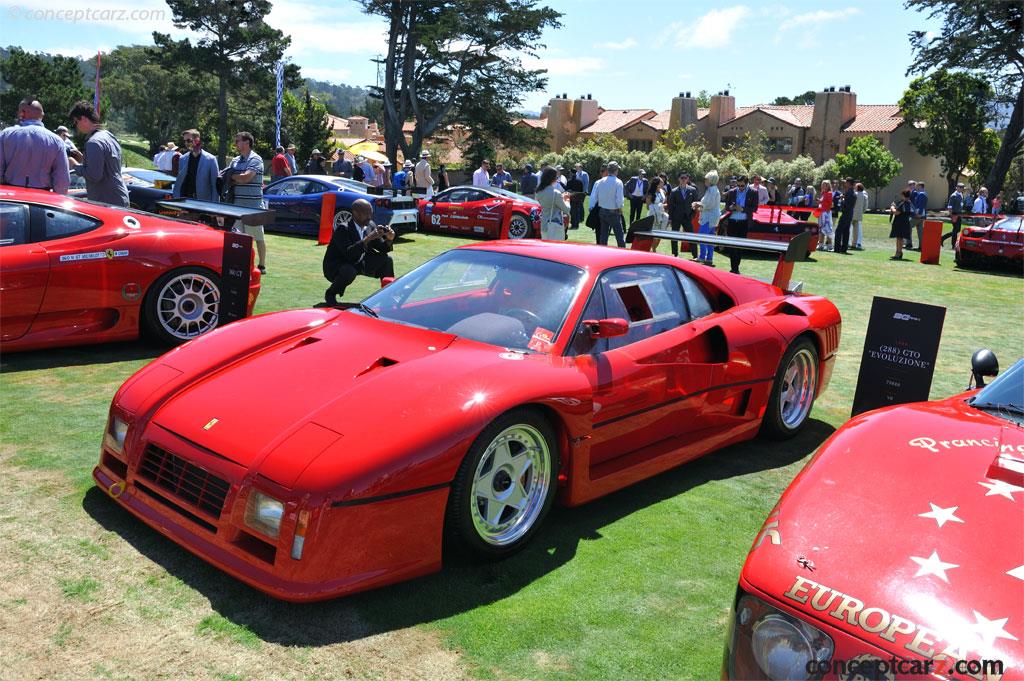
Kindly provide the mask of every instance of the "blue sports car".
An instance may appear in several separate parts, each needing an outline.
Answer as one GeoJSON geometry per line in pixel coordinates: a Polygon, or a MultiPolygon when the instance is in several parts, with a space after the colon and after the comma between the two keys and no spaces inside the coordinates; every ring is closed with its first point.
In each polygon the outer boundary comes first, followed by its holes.
{"type": "Polygon", "coordinates": [[[266,230],[314,236],[318,235],[323,195],[331,191],[335,196],[334,228],[346,222],[351,218],[351,204],[358,199],[365,199],[374,206],[374,220],[377,224],[388,225],[398,233],[415,231],[418,217],[416,198],[397,195],[387,189],[381,194],[371,194],[369,186],[349,179],[324,175],[296,175],[275,181],[264,188],[264,197],[268,208],[277,212],[274,223],[266,226],[266,230]]]}

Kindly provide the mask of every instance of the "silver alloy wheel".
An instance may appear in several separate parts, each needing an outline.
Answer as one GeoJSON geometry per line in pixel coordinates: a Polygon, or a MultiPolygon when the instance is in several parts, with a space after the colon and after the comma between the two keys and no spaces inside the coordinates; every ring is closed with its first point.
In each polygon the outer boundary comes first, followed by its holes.
{"type": "Polygon", "coordinates": [[[220,292],[216,284],[208,277],[198,273],[186,272],[171,278],[160,290],[157,295],[157,320],[164,331],[179,340],[188,340],[216,328],[219,317],[220,292]]]}
{"type": "Polygon", "coordinates": [[[522,239],[527,237],[530,232],[530,225],[526,218],[520,215],[513,215],[510,220],[508,232],[508,239],[522,239]]]}
{"type": "Polygon", "coordinates": [[[528,424],[516,424],[504,430],[491,441],[481,458],[474,473],[470,499],[472,522],[477,533],[484,542],[496,546],[507,546],[522,538],[534,525],[544,507],[550,484],[551,453],[547,441],[538,430],[528,424]]]}
{"type": "Polygon", "coordinates": [[[349,222],[352,217],[352,213],[346,210],[342,210],[335,213],[332,231],[349,222]]]}
{"type": "Polygon", "coordinates": [[[805,347],[798,350],[793,356],[782,377],[782,384],[779,394],[780,419],[788,429],[795,429],[801,425],[809,413],[814,401],[817,382],[817,364],[813,352],[805,347]]]}

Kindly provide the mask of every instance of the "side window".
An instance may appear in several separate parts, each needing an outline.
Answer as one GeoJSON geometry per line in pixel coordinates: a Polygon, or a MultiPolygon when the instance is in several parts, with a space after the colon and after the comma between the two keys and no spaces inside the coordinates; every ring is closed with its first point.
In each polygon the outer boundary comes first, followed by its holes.
{"type": "Polygon", "coordinates": [[[609,347],[613,349],[642,340],[675,328],[689,321],[688,315],[678,281],[669,267],[650,266],[646,267],[616,269],[602,275],[601,281],[608,317],[621,317],[629,322],[630,330],[627,335],[609,339],[609,347]]]}
{"type": "Polygon", "coordinates": [[[712,314],[714,310],[709,300],[707,295],[697,282],[681,271],[676,270],[676,274],[678,278],[688,305],[691,319],[695,319],[712,314]]]}
{"type": "Polygon", "coordinates": [[[313,181],[309,181],[303,190],[303,194],[314,194],[323,193],[328,191],[328,187],[322,183],[313,181]]]}
{"type": "Polygon", "coordinates": [[[480,201],[485,200],[492,197],[485,192],[478,190],[466,190],[466,195],[462,200],[467,202],[474,201],[480,201]]]}
{"type": "Polygon", "coordinates": [[[44,241],[69,237],[91,231],[102,224],[97,220],[82,215],[51,208],[42,208],[43,216],[44,241]]]}
{"type": "Polygon", "coordinates": [[[572,356],[603,352],[607,347],[607,339],[595,339],[591,338],[589,330],[584,327],[582,322],[588,320],[598,320],[606,318],[605,309],[602,293],[599,287],[595,287],[583,312],[568,349],[568,355],[572,356]]]}
{"type": "Polygon", "coordinates": [[[7,203],[0,203],[0,247],[26,244],[29,240],[29,207],[23,204],[7,203]]]}
{"type": "Polygon", "coordinates": [[[272,187],[267,193],[272,195],[293,196],[302,195],[306,187],[309,182],[306,180],[286,180],[272,187]]]}
{"type": "Polygon", "coordinates": [[[465,189],[453,189],[443,200],[452,203],[461,203],[467,201],[470,191],[465,189]]]}

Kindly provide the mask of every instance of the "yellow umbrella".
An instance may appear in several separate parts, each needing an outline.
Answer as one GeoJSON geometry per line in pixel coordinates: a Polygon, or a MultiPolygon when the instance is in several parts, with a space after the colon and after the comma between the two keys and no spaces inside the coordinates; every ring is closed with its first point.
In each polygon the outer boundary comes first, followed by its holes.
{"type": "Polygon", "coordinates": [[[357,152],[352,152],[364,157],[369,160],[374,161],[380,162],[384,162],[388,160],[387,156],[377,151],[361,151],[357,152]]]}
{"type": "Polygon", "coordinates": [[[363,141],[352,145],[346,149],[351,153],[366,156],[375,160],[379,160],[369,154],[374,154],[380,156],[384,155],[380,153],[378,143],[371,141],[363,141]]]}

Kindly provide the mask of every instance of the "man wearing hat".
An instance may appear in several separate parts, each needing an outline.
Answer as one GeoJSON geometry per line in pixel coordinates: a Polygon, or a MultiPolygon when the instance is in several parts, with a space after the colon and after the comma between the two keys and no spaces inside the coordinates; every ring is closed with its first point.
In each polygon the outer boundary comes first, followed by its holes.
{"type": "Polygon", "coordinates": [[[296,146],[290,143],[287,147],[285,156],[291,171],[291,175],[297,174],[297,162],[295,157],[296,151],[296,146]]]}
{"type": "Polygon", "coordinates": [[[949,212],[952,225],[952,230],[941,237],[940,245],[945,242],[947,238],[951,238],[951,246],[955,249],[958,237],[961,227],[961,216],[964,211],[964,193],[965,186],[963,182],[957,184],[955,191],[950,196],[947,203],[947,209],[949,212]]]}
{"type": "Polygon", "coordinates": [[[420,159],[415,166],[414,171],[414,187],[424,192],[427,198],[432,197],[434,192],[434,180],[431,174],[431,168],[429,160],[430,152],[424,149],[420,154],[420,159]]]}
{"type": "Polygon", "coordinates": [[[76,166],[83,162],[84,158],[82,154],[77,148],[73,140],[70,136],[68,128],[63,125],[56,127],[55,133],[61,138],[64,143],[67,155],[69,160],[68,162],[70,167],[76,166]]]}
{"type": "Polygon", "coordinates": [[[644,169],[640,169],[638,175],[630,178],[625,185],[625,192],[629,199],[630,205],[630,224],[636,221],[641,216],[644,203],[644,196],[648,187],[647,175],[644,169]]]}
{"type": "Polygon", "coordinates": [[[322,159],[322,153],[318,148],[314,148],[308,161],[305,168],[305,174],[322,175],[325,173],[322,159]]]}
{"type": "Polygon", "coordinates": [[[778,205],[782,203],[779,190],[775,178],[769,177],[766,181],[766,185],[768,190],[770,203],[778,205]]]}
{"type": "Polygon", "coordinates": [[[332,165],[332,174],[341,177],[351,177],[352,171],[352,162],[346,159],[344,151],[338,150],[336,159],[332,165]]]}

